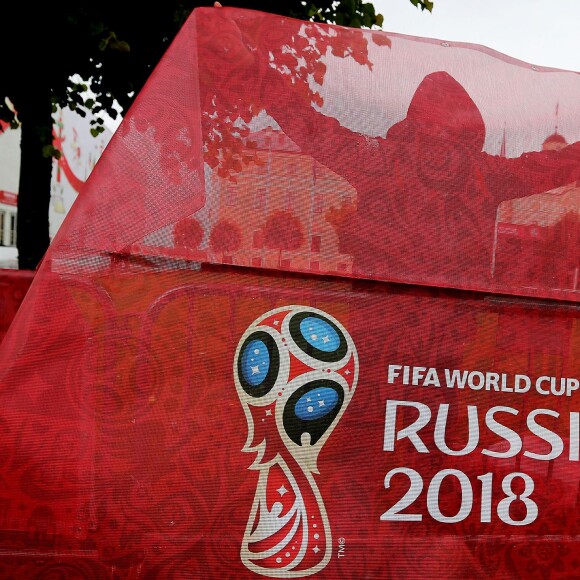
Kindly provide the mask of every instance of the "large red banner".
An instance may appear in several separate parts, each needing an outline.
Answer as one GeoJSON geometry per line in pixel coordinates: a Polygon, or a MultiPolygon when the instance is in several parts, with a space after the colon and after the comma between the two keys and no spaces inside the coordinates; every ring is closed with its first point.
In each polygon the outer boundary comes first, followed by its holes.
{"type": "Polygon", "coordinates": [[[580,326],[577,307],[580,78],[576,73],[538,69],[483,48],[310,23],[244,10],[207,8],[194,11],[112,139],[44,259],[0,350],[0,576],[23,578],[301,578],[571,578],[577,574],[580,428],[580,326]]]}
{"type": "Polygon", "coordinates": [[[0,269],[0,343],[1,343],[19,308],[33,279],[34,273],[30,271],[23,271],[8,269],[0,269]]]}
{"type": "Polygon", "coordinates": [[[16,319],[30,330],[24,345],[15,339],[3,356],[21,361],[4,374],[2,396],[2,565],[19,578],[59,570],[66,577],[115,577],[110,570],[126,577],[287,577],[301,577],[316,573],[325,578],[395,577],[572,578],[577,567],[579,468],[578,412],[580,327],[576,311],[562,306],[396,286],[224,271],[176,271],[145,273],[127,271],[91,277],[58,273],[47,274],[37,302],[58,293],[67,305],[44,316],[51,333],[36,331],[38,311],[16,319]]]}

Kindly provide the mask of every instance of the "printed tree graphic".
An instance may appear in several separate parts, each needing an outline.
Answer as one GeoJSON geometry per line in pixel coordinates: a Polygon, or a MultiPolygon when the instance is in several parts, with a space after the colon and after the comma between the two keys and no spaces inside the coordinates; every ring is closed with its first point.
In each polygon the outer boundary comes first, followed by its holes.
{"type": "MultiPolygon", "coordinates": [[[[319,89],[324,84],[327,68],[325,60],[329,54],[346,60],[351,59],[370,70],[373,66],[368,57],[368,43],[390,48],[391,41],[383,31],[374,31],[367,35],[362,35],[358,29],[345,26],[337,28],[330,34],[326,26],[316,23],[286,18],[273,35],[270,30],[271,22],[256,18],[241,28],[224,14],[217,13],[209,24],[215,27],[215,34],[208,34],[198,48],[199,54],[200,78],[211,78],[216,82],[200,84],[204,159],[218,176],[236,182],[238,174],[249,164],[260,164],[260,158],[256,153],[257,142],[251,140],[250,121],[261,112],[268,110],[271,96],[258,89],[263,81],[268,84],[274,72],[289,83],[304,102],[321,108],[325,102],[319,89]],[[265,72],[256,61],[257,55],[269,55],[270,66],[265,72]],[[256,78],[256,70],[261,70],[261,78],[256,78]]],[[[371,28],[374,16],[357,21],[359,25],[371,28]]],[[[370,8],[372,4],[366,3],[364,7],[370,8]]],[[[275,94],[278,88],[273,88],[275,94]]]]}
{"type": "Polygon", "coordinates": [[[202,227],[197,219],[191,217],[187,217],[176,223],[173,230],[174,242],[175,247],[190,249],[197,249],[203,240],[204,232],[202,227]]]}
{"type": "Polygon", "coordinates": [[[282,251],[294,251],[300,248],[304,241],[304,237],[302,225],[299,219],[292,213],[288,211],[278,211],[269,215],[263,228],[264,242],[264,246],[269,249],[275,249],[279,251],[279,256],[278,265],[281,266],[281,257],[282,251]]]}
{"type": "Polygon", "coordinates": [[[242,235],[239,226],[230,221],[224,219],[218,221],[212,229],[210,233],[209,244],[211,250],[217,254],[221,254],[223,259],[223,254],[230,254],[236,251],[241,247],[242,235]]]}

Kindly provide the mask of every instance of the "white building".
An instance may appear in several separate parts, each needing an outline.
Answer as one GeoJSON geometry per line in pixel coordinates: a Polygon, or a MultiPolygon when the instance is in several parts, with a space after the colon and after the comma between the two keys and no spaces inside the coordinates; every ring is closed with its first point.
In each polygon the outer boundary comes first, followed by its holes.
{"type": "MultiPolygon", "coordinates": [[[[90,134],[90,117],[83,118],[68,109],[64,109],[56,114],[54,127],[55,145],[62,153],[61,160],[54,161],[51,188],[51,200],[48,217],[50,239],[54,238],[66,215],[79,194],[79,190],[88,177],[113,134],[108,128],[96,138],[90,134]]],[[[0,268],[18,268],[18,255],[16,245],[17,198],[20,168],[20,149],[21,129],[11,129],[3,124],[4,131],[0,133],[0,268]]]]}
{"type": "Polygon", "coordinates": [[[20,141],[21,133],[20,129],[10,130],[8,126],[2,124],[4,131],[0,133],[0,268],[17,268],[16,231],[16,222],[17,196],[20,166],[20,141]]]}

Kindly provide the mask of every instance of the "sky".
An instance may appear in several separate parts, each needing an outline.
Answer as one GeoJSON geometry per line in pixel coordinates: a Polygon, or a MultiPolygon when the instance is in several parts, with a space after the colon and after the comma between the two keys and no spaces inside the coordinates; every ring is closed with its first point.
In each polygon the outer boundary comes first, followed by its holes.
{"type": "Polygon", "coordinates": [[[383,31],[432,38],[441,40],[466,42],[483,45],[531,64],[576,71],[580,71],[580,35],[578,27],[580,20],[580,0],[435,0],[432,13],[415,8],[409,0],[371,0],[376,10],[384,16],[383,31]]]}

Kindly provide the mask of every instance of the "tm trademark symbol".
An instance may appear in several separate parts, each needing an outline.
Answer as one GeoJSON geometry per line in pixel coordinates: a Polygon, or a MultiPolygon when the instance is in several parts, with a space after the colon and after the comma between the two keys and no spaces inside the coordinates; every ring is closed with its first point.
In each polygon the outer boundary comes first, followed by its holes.
{"type": "Polygon", "coordinates": [[[346,554],[345,550],[346,546],[346,539],[343,537],[339,537],[338,540],[338,558],[344,557],[346,554]]]}

